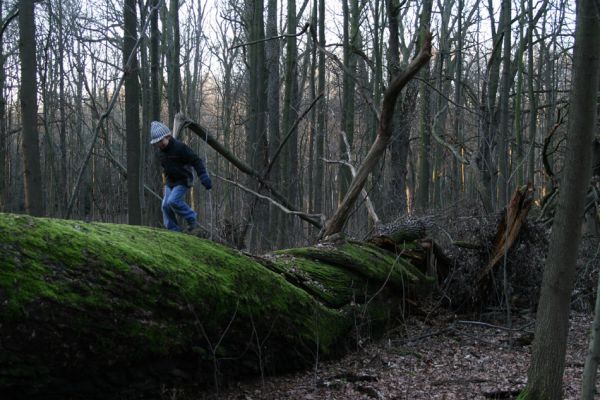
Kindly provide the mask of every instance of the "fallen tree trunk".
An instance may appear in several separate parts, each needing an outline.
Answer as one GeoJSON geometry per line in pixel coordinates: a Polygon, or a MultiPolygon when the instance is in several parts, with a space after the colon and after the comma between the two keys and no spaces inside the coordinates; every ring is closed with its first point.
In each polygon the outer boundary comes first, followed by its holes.
{"type": "Polygon", "coordinates": [[[350,341],[378,335],[413,287],[430,281],[412,259],[366,243],[343,241],[306,248],[285,250],[258,258],[191,236],[153,228],[36,218],[0,213],[0,392],[14,398],[27,398],[42,394],[44,398],[77,396],[91,398],[128,387],[139,391],[147,385],[154,387],[184,380],[203,385],[218,384],[221,380],[252,374],[281,372],[314,364],[316,358],[328,358],[343,354],[350,341]]]}

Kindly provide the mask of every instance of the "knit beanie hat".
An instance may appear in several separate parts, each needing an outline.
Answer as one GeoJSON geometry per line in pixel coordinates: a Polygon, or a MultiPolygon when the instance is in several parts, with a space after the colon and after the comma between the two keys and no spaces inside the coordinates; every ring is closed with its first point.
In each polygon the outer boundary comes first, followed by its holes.
{"type": "Polygon", "coordinates": [[[154,144],[160,141],[165,137],[171,134],[171,133],[168,127],[161,122],[157,121],[152,121],[151,124],[151,139],[150,144],[154,144]]]}

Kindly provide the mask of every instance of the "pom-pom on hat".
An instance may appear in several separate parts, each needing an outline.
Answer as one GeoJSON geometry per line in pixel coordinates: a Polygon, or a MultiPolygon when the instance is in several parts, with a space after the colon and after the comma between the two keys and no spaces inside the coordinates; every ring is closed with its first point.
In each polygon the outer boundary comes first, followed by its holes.
{"type": "Polygon", "coordinates": [[[151,139],[150,144],[154,144],[160,141],[165,137],[171,134],[171,133],[168,127],[161,122],[157,121],[152,121],[151,124],[151,139]]]}

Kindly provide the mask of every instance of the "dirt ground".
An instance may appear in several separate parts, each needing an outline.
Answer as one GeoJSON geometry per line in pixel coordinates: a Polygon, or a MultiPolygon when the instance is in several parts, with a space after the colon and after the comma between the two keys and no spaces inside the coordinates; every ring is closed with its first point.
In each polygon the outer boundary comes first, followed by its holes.
{"type": "MultiPolygon", "coordinates": [[[[164,398],[175,399],[303,399],[307,400],[330,399],[512,399],[525,386],[527,369],[529,364],[533,323],[531,316],[512,316],[512,329],[507,329],[503,322],[485,322],[461,319],[453,315],[438,315],[434,318],[411,317],[407,320],[402,332],[390,332],[384,339],[354,351],[341,360],[318,363],[314,369],[293,374],[241,382],[217,392],[196,392],[191,388],[165,391],[164,398]]],[[[581,391],[581,377],[587,348],[592,316],[587,313],[572,313],[564,379],[564,399],[578,399],[581,391]]]]}

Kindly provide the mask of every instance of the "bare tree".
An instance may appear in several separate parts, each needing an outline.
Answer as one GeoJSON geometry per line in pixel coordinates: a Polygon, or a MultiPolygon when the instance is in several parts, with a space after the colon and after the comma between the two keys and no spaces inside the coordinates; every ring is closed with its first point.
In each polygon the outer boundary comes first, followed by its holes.
{"type": "Polygon", "coordinates": [[[37,111],[37,74],[34,4],[34,0],[19,1],[19,30],[20,36],[19,45],[21,64],[21,85],[20,90],[21,100],[21,119],[23,130],[23,148],[25,184],[25,204],[27,212],[35,217],[44,215],[43,194],[41,176],[40,155],[37,125],[38,118],[37,111]]]}
{"type": "Polygon", "coordinates": [[[557,400],[562,399],[562,377],[564,369],[571,293],[574,281],[576,256],[580,238],[585,196],[591,175],[591,152],[596,120],[596,97],[599,79],[600,59],[600,19],[589,16],[596,15],[594,0],[579,0],[577,4],[577,13],[572,87],[570,96],[571,108],[568,131],[569,137],[557,208],[552,231],[537,314],[535,336],[532,352],[532,357],[528,375],[529,381],[521,399],[542,399],[557,400]]]}
{"type": "Polygon", "coordinates": [[[128,199],[128,223],[134,225],[142,224],[141,201],[142,190],[141,167],[140,121],[139,117],[140,99],[140,89],[138,77],[138,68],[137,55],[131,55],[136,51],[137,33],[137,17],[135,0],[124,0],[124,19],[123,62],[125,78],[125,107],[127,150],[127,177],[128,199]]]}

